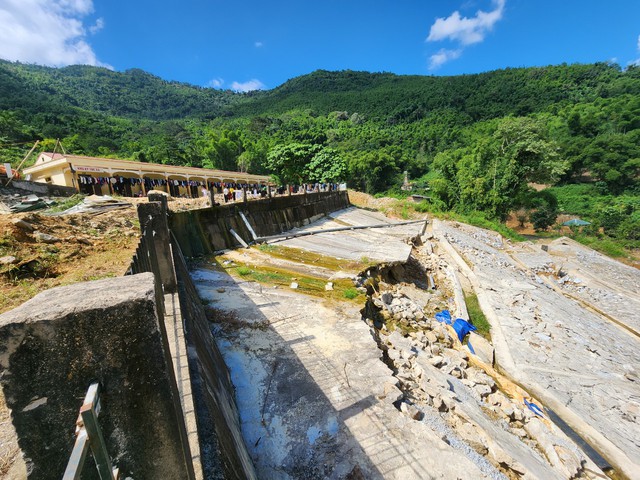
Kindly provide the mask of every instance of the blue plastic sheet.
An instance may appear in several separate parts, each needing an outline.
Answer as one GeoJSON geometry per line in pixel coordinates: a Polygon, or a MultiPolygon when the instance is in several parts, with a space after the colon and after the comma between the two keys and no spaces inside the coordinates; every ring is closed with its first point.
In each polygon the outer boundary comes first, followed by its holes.
{"type": "Polygon", "coordinates": [[[477,330],[475,326],[463,319],[459,318],[454,321],[452,321],[451,313],[447,310],[444,310],[435,314],[435,318],[440,322],[442,322],[448,325],[452,325],[457,334],[460,341],[462,343],[464,339],[469,332],[477,330]]]}
{"type": "Polygon", "coordinates": [[[450,313],[447,309],[437,313],[435,315],[436,320],[443,322],[449,325],[453,324],[452,323],[452,318],[450,313]]]}
{"type": "Polygon", "coordinates": [[[528,402],[526,398],[524,400],[525,405],[536,415],[544,418],[544,414],[542,410],[539,406],[532,402],[528,402]]]}
{"type": "Polygon", "coordinates": [[[470,339],[467,343],[467,345],[469,349],[470,352],[475,355],[476,353],[472,345],[470,339]]]}
{"type": "Polygon", "coordinates": [[[461,319],[462,318],[457,318],[453,324],[453,327],[456,332],[461,343],[462,343],[465,337],[472,331],[478,330],[475,326],[465,320],[461,319]]]}

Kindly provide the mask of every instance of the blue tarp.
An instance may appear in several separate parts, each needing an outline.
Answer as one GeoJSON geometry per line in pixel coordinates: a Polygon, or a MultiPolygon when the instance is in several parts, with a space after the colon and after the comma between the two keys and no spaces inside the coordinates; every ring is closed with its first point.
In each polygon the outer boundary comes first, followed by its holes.
{"type": "Polygon", "coordinates": [[[456,332],[461,343],[462,343],[467,334],[478,329],[475,326],[465,320],[461,319],[462,318],[457,318],[453,324],[453,327],[456,332]]]}
{"type": "Polygon", "coordinates": [[[464,339],[469,332],[477,330],[475,326],[465,320],[458,318],[452,322],[452,318],[450,313],[447,309],[437,313],[435,315],[436,320],[443,322],[449,325],[452,325],[458,336],[461,343],[464,339]]]}
{"type": "Polygon", "coordinates": [[[470,338],[467,343],[467,347],[468,347],[470,352],[475,355],[476,355],[476,353],[471,343],[470,338]]]}
{"type": "Polygon", "coordinates": [[[524,400],[525,405],[536,415],[544,418],[544,414],[542,410],[539,406],[532,402],[528,402],[526,398],[524,400]]]}
{"type": "Polygon", "coordinates": [[[447,310],[443,310],[443,311],[436,313],[435,316],[436,320],[443,322],[449,325],[451,325],[452,324],[451,315],[449,311],[447,310]]]}
{"type": "Polygon", "coordinates": [[[591,223],[587,221],[582,220],[582,219],[575,218],[570,220],[563,223],[562,225],[567,226],[584,226],[591,225],[591,223]]]}

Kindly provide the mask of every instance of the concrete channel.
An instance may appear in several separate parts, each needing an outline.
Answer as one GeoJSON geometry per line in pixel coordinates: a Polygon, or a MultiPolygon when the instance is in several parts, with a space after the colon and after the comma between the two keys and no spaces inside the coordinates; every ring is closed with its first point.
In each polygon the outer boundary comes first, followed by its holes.
{"type": "MultiPolygon", "coordinates": [[[[467,284],[465,275],[478,269],[449,242],[451,225],[424,232],[424,223],[399,225],[379,230],[346,228],[392,222],[379,214],[353,208],[337,211],[318,221],[271,240],[267,246],[229,251],[194,266],[190,274],[210,313],[213,332],[229,370],[236,391],[243,435],[259,478],[501,478],[604,478],[613,473],[608,462],[595,461],[544,412],[550,397],[529,379],[531,370],[508,350],[513,333],[492,317],[492,344],[475,334],[472,339],[477,355],[471,354],[450,328],[435,320],[434,313],[447,309],[460,312],[460,280],[467,284]],[[348,301],[302,291],[303,275],[317,276],[331,288],[337,279],[349,278],[360,291],[359,299],[348,301]],[[292,282],[261,278],[259,272],[289,271],[292,282]],[[326,258],[341,259],[338,267],[325,268],[326,258]],[[498,364],[492,365],[494,345],[498,364]],[[540,406],[541,415],[527,405],[540,406]],[[348,271],[349,261],[359,269],[348,271]],[[309,256],[291,254],[300,250],[309,256]]],[[[570,420],[566,421],[610,461],[619,478],[636,478],[636,470],[570,420]]],[[[499,309],[490,293],[500,281],[473,280],[483,306],[499,309]]],[[[513,302],[512,290],[503,289],[501,303],[513,302]]],[[[469,235],[490,235],[479,229],[469,235]]]]}

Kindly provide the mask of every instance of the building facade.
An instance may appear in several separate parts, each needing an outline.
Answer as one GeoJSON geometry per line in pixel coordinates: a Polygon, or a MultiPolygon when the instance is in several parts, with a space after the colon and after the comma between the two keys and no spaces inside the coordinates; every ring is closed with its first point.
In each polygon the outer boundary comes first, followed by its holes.
{"type": "Polygon", "coordinates": [[[237,188],[259,189],[270,183],[268,176],[191,167],[147,163],[118,159],[56,154],[44,152],[39,155],[34,165],[23,170],[25,177],[32,181],[76,188],[81,193],[101,195],[145,196],[149,190],[158,190],[166,192],[175,197],[198,197],[203,195],[202,191],[203,187],[213,193],[219,193],[225,185],[237,188]]]}

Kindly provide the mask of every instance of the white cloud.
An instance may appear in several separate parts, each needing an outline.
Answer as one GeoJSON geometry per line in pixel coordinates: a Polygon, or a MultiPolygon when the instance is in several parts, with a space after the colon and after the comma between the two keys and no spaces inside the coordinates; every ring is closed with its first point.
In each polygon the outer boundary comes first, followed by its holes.
{"type": "MultiPolygon", "coordinates": [[[[640,58],[637,59],[633,60],[632,60],[627,63],[627,65],[629,65],[640,66],[640,58]]],[[[640,35],[638,36],[637,45],[637,49],[640,53],[640,35]]]]}
{"type": "Polygon", "coordinates": [[[265,88],[265,85],[260,81],[256,79],[253,79],[246,82],[242,83],[234,81],[231,86],[232,89],[238,92],[247,92],[255,90],[260,90],[265,88]]]}
{"type": "Polygon", "coordinates": [[[49,3],[58,4],[55,6],[73,13],[74,12],[80,14],[90,14],[93,10],[93,0],[59,0],[52,2],[39,2],[42,3],[49,3]]]}
{"type": "Polygon", "coordinates": [[[436,70],[445,63],[451,60],[457,59],[462,53],[462,49],[452,50],[448,50],[443,48],[435,54],[430,57],[429,70],[436,70]]]}
{"type": "Polygon", "coordinates": [[[101,17],[96,20],[95,24],[89,27],[89,30],[91,34],[95,34],[104,28],[105,24],[104,19],[101,17]]]}
{"type": "Polygon", "coordinates": [[[488,12],[478,10],[473,18],[464,17],[456,10],[448,18],[437,18],[431,27],[426,42],[434,42],[447,40],[457,43],[460,48],[456,49],[442,49],[430,57],[429,70],[435,70],[447,62],[461,57],[464,47],[472,44],[482,42],[495,25],[503,16],[506,0],[493,0],[494,9],[488,12]]]}
{"type": "Polygon", "coordinates": [[[224,81],[222,78],[218,77],[213,79],[208,82],[207,86],[214,88],[220,88],[224,85],[224,81]]]}
{"type": "Polygon", "coordinates": [[[260,48],[264,46],[263,42],[259,41],[256,41],[258,42],[254,42],[256,43],[254,44],[256,48],[260,48]]]}
{"type": "Polygon", "coordinates": [[[447,40],[457,41],[465,46],[483,41],[486,35],[502,17],[506,0],[493,0],[495,8],[489,12],[485,12],[481,10],[477,11],[475,16],[471,18],[462,17],[458,11],[454,11],[448,18],[437,18],[435,22],[431,27],[427,41],[436,41],[447,40]]]}
{"type": "MultiPolygon", "coordinates": [[[[75,64],[97,65],[110,67],[98,60],[95,53],[86,40],[87,32],[83,21],[86,16],[93,12],[93,0],[1,0],[0,5],[0,57],[7,60],[56,66],[75,64]]],[[[104,26],[104,21],[100,19],[88,30],[94,33],[104,26]]]]}

